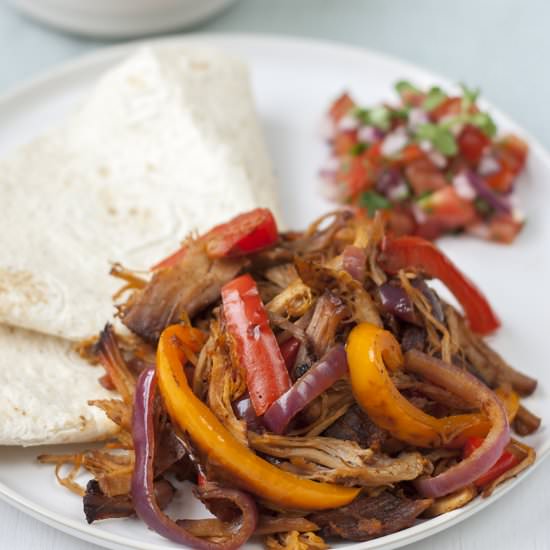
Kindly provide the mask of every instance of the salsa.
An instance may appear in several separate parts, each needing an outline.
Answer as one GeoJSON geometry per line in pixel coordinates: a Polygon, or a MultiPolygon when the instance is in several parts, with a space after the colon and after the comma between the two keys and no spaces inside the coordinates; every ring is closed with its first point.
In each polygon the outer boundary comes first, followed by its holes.
{"type": "Polygon", "coordinates": [[[345,93],[335,100],[329,110],[330,132],[329,140],[330,158],[321,173],[327,195],[333,200],[362,208],[371,218],[376,211],[383,211],[389,231],[398,235],[415,234],[431,240],[446,234],[466,233],[497,242],[511,243],[524,226],[524,215],[514,206],[513,197],[516,182],[525,165],[528,152],[527,144],[516,135],[497,136],[497,128],[491,116],[477,106],[479,91],[462,87],[461,95],[450,95],[438,86],[423,91],[405,80],[394,85],[400,99],[395,105],[383,104],[367,108],[358,105],[350,95],[345,93]]]}

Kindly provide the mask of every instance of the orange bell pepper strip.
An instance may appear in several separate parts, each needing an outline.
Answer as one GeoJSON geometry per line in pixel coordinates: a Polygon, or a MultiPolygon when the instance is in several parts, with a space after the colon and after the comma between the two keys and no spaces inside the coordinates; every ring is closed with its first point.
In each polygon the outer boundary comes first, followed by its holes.
{"type": "Polygon", "coordinates": [[[396,438],[416,446],[427,447],[441,446],[456,438],[464,431],[482,422],[487,423],[486,435],[490,427],[485,417],[479,413],[456,415],[439,419],[425,413],[407,400],[394,385],[388,372],[402,368],[404,363],[400,345],[391,333],[369,323],[363,323],[356,326],[351,332],[348,338],[346,348],[352,390],[358,403],[378,426],[388,431],[396,438]]]}
{"type": "Polygon", "coordinates": [[[341,507],[351,502],[358,494],[360,490],[326,483],[321,483],[304,479],[280,469],[261,458],[248,448],[242,445],[221,423],[211,410],[199,399],[195,396],[188,384],[182,365],[186,358],[185,349],[192,348],[198,340],[196,329],[173,324],[164,330],[160,338],[157,350],[157,372],[159,389],[169,414],[175,424],[188,433],[193,443],[218,467],[231,476],[236,485],[279,507],[306,511],[321,510],[341,507]]]}

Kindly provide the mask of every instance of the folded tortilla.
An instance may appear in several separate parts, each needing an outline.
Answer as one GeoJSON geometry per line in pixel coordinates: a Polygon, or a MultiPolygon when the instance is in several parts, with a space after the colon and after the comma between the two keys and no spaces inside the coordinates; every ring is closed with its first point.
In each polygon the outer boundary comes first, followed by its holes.
{"type": "Polygon", "coordinates": [[[116,393],[105,390],[97,380],[104,372],[102,368],[90,366],[73,351],[73,344],[69,341],[0,324],[0,445],[20,445],[24,446],[59,443],[87,442],[105,438],[116,432],[117,426],[109,420],[103,411],[86,403],[92,399],[112,399],[117,397],[116,393]]]}
{"type": "Polygon", "coordinates": [[[246,210],[261,206],[271,208],[277,216],[274,178],[254,108],[246,65],[215,50],[183,47],[140,51],[104,76],[81,108],[61,127],[17,150],[0,163],[0,194],[3,214],[0,218],[0,322],[75,340],[95,334],[114,313],[111,296],[122,285],[108,275],[111,262],[119,261],[129,268],[146,269],[174,249],[193,230],[201,231],[246,210]]]}

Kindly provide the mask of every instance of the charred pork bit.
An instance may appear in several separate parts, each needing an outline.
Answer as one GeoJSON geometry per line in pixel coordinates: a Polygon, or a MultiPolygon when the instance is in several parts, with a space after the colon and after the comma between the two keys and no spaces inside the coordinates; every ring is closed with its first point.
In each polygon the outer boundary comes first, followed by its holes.
{"type": "Polygon", "coordinates": [[[339,299],[329,292],[325,292],[317,301],[314,310],[313,316],[306,330],[306,333],[312,344],[315,355],[320,359],[334,343],[336,333],[340,325],[346,314],[346,309],[339,299]]]}
{"type": "Polygon", "coordinates": [[[133,395],[135,387],[135,381],[134,377],[128,368],[120,350],[113,327],[107,323],[98,340],[95,351],[101,363],[105,368],[112,382],[126,404],[130,404],[133,399],[133,395]]]}
{"type": "MultiPolygon", "coordinates": [[[[83,508],[86,519],[89,524],[95,521],[112,518],[120,518],[133,516],[135,512],[131,497],[129,494],[108,497],[102,491],[97,480],[90,480],[87,485],[85,494],[83,498],[83,508]]],[[[163,509],[170,503],[175,493],[175,489],[168,481],[161,479],[155,483],[155,494],[160,507],[163,509]]]]}
{"type": "Polygon", "coordinates": [[[514,369],[504,361],[500,355],[492,349],[480,338],[475,336],[478,348],[485,357],[488,362],[496,368],[497,372],[496,380],[498,384],[503,384],[507,383],[511,384],[514,390],[518,393],[523,396],[531,395],[536,388],[537,384],[536,380],[514,369]]]}
{"type": "Polygon", "coordinates": [[[307,518],[320,526],[320,534],[324,537],[338,537],[349,540],[358,541],[365,541],[395,532],[413,525],[417,517],[432,504],[432,499],[412,500],[397,496],[389,492],[384,492],[377,496],[371,497],[359,497],[349,505],[331,511],[312,514],[307,518]]]}
{"type": "Polygon", "coordinates": [[[329,427],[323,434],[324,436],[343,440],[353,441],[363,448],[378,447],[379,449],[390,436],[388,432],[380,428],[355,404],[340,418],[329,427]]]}
{"type": "Polygon", "coordinates": [[[465,355],[468,360],[467,365],[472,369],[474,374],[483,380],[489,387],[494,388],[499,385],[509,383],[516,392],[523,396],[532,394],[536,388],[537,384],[536,380],[524,374],[519,372],[506,363],[502,357],[485,343],[482,338],[471,332],[460,314],[455,311],[455,317],[460,341],[459,344],[465,355]]]}
{"type": "Polygon", "coordinates": [[[297,257],[294,262],[302,282],[319,294],[326,290],[330,291],[343,302],[356,322],[368,322],[377,326],[382,327],[382,322],[374,303],[366,289],[348,273],[342,270],[336,270],[304,258],[297,257]]]}
{"type": "Polygon", "coordinates": [[[540,426],[541,422],[541,418],[535,415],[523,406],[521,404],[519,408],[513,423],[513,427],[517,434],[521,436],[529,435],[537,430],[540,426]]]}
{"type": "Polygon", "coordinates": [[[179,437],[175,432],[172,425],[164,414],[162,414],[156,428],[158,443],[155,450],[156,453],[154,462],[155,470],[155,478],[171,469],[177,463],[183,460],[186,456],[186,449],[183,443],[179,437]]]}
{"type": "Polygon", "coordinates": [[[408,325],[404,330],[402,335],[401,342],[401,347],[403,352],[406,352],[412,349],[416,349],[420,351],[425,351],[427,340],[426,329],[412,325],[408,325]]]}
{"type": "Polygon", "coordinates": [[[190,318],[217,300],[222,286],[236,277],[247,262],[246,258],[210,260],[202,247],[195,246],[190,248],[184,259],[174,266],[158,271],[144,289],[135,291],[126,304],[119,306],[119,314],[124,324],[133,332],[149,342],[157,341],[162,330],[169,325],[180,321],[185,314],[190,318]]]}

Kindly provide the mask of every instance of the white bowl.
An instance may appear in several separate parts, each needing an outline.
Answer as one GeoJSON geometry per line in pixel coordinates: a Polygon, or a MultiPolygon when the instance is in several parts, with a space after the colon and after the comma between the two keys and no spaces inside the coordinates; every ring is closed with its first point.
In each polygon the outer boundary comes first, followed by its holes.
{"type": "Polygon", "coordinates": [[[174,30],[196,24],[218,13],[236,0],[12,0],[13,4],[26,14],[35,19],[68,32],[103,38],[125,38],[174,30]]]}

